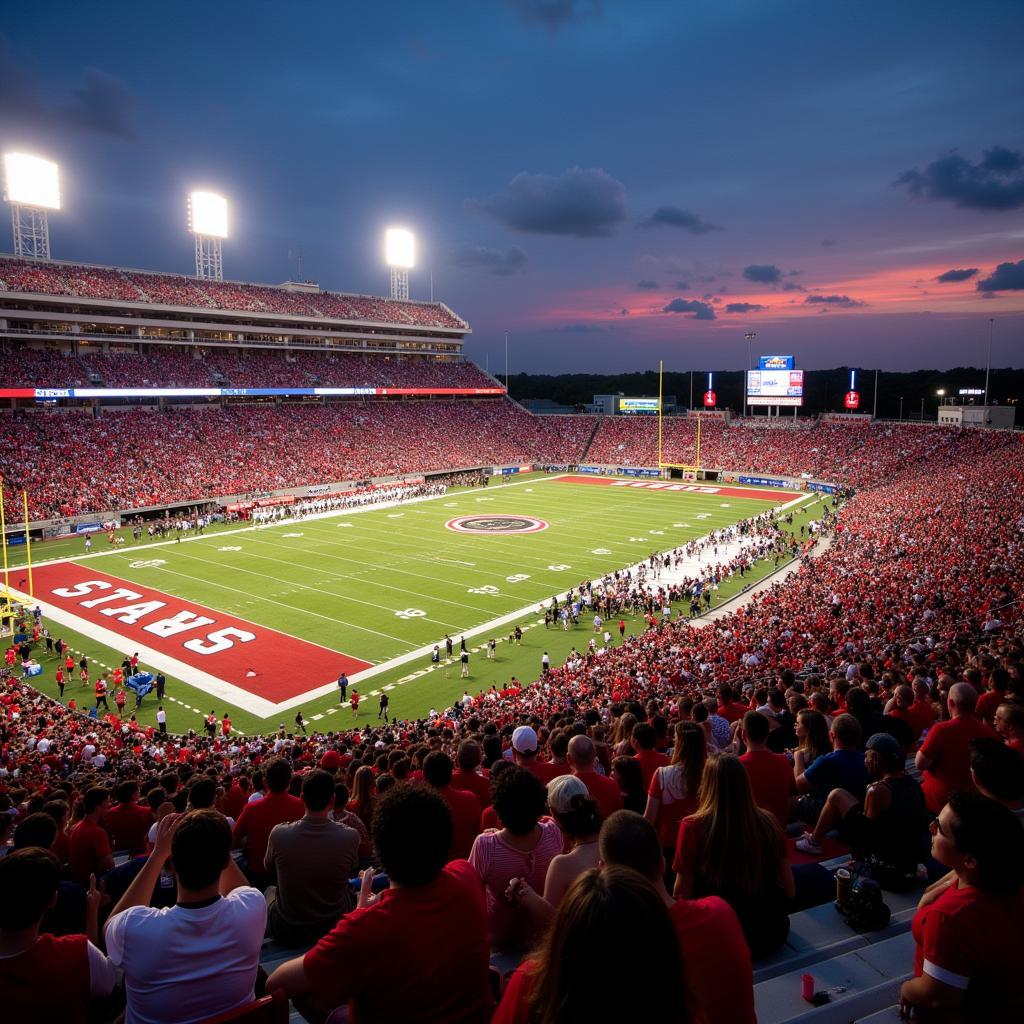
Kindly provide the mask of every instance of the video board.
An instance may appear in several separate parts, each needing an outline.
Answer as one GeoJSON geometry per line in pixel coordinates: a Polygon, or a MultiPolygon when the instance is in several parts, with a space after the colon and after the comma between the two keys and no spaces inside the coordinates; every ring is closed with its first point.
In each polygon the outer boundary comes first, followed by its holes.
{"type": "Polygon", "coordinates": [[[803,370],[751,370],[747,372],[747,405],[760,405],[801,406],[803,398],[803,370]]]}

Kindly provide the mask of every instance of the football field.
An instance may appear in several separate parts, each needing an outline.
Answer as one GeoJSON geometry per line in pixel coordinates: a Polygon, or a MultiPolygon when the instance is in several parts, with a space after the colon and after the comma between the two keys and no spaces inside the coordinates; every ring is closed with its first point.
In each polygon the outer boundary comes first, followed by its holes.
{"type": "MultiPolygon", "coordinates": [[[[535,475],[390,507],[365,509],[258,527],[243,524],[179,542],[141,543],[106,551],[106,538],[96,537],[94,554],[36,565],[35,590],[52,633],[91,651],[97,666],[114,665],[136,650],[147,670],[162,669],[168,677],[169,721],[174,729],[210,710],[227,711],[245,731],[269,731],[301,709],[310,720],[338,714],[337,725],[351,724],[348,711],[339,714],[336,680],[342,670],[364,698],[391,689],[393,710],[408,718],[516,673],[534,678],[506,641],[516,624],[537,628],[537,606],[572,587],[778,505],[813,502],[813,495],[736,485],[688,485],[614,478],[535,475]],[[430,669],[430,649],[451,636],[457,655],[462,636],[471,650],[470,680],[459,679],[459,667],[430,669]],[[492,636],[501,642],[497,662],[487,663],[483,646],[492,636]]],[[[582,650],[590,634],[589,620],[567,635],[582,650]]],[[[53,668],[47,664],[42,688],[50,692],[53,668]]],[[[150,695],[142,708],[150,718],[156,702],[150,695]]],[[[562,645],[551,636],[553,662],[562,645]]]]}

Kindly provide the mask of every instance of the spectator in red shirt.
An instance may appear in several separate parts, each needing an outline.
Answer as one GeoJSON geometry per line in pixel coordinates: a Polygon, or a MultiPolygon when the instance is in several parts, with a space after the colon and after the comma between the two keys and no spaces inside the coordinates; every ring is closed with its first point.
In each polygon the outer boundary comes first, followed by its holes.
{"type": "Polygon", "coordinates": [[[979,1022],[1024,1020],[1024,989],[1017,978],[1024,955],[1024,932],[1019,928],[1024,909],[1024,831],[1010,810],[978,793],[956,792],[932,823],[932,857],[952,870],[924,893],[911,928],[916,944],[913,978],[902,985],[899,1002],[905,1018],[916,1009],[922,1018],[979,1022]]]}
{"type": "Polygon", "coordinates": [[[550,763],[539,760],[538,751],[539,745],[537,733],[531,726],[520,726],[513,731],[511,745],[514,762],[529,771],[545,785],[559,773],[550,763]]]}
{"type": "Polygon", "coordinates": [[[622,795],[616,782],[608,777],[597,773],[595,769],[596,756],[593,741],[585,735],[577,735],[570,740],[568,750],[568,759],[573,769],[573,773],[583,781],[592,797],[597,803],[603,820],[616,810],[623,808],[622,795]]]}
{"type": "Polygon", "coordinates": [[[746,705],[735,699],[735,693],[730,685],[723,684],[718,687],[719,701],[716,713],[726,719],[730,724],[743,718],[748,709],[746,705]]]}
{"type": "Polygon", "coordinates": [[[680,821],[697,808],[699,786],[706,758],[706,737],[703,729],[694,722],[680,722],[675,725],[673,747],[670,764],[656,770],[650,783],[644,817],[656,829],[667,864],[672,862],[680,821]]]}
{"type": "Polygon", "coordinates": [[[451,789],[471,792],[475,795],[482,810],[490,805],[490,785],[487,772],[480,768],[482,760],[482,751],[479,743],[474,740],[463,740],[458,747],[457,756],[457,768],[452,772],[451,789]]]}
{"type": "Polygon", "coordinates": [[[928,809],[936,815],[948,801],[950,795],[955,792],[975,790],[970,775],[970,740],[993,736],[994,732],[975,715],[977,695],[973,687],[966,683],[956,683],[949,689],[948,706],[951,719],[932,726],[916,758],[916,766],[923,774],[923,786],[928,809]]]}
{"type": "Polygon", "coordinates": [[[87,899],[87,934],[57,936],[39,933],[45,913],[56,904],[61,871],[56,856],[48,850],[34,847],[16,850],[0,860],[0,989],[3,993],[3,1012],[10,1021],[59,1021],[63,1024],[84,1024],[89,1018],[90,998],[108,996],[117,982],[117,969],[96,946],[100,894],[92,878],[87,899]]]}
{"type": "Polygon", "coordinates": [[[750,952],[735,913],[724,900],[713,895],[700,899],[675,899],[669,895],[663,880],[665,865],[657,836],[650,824],[631,812],[623,810],[614,813],[602,827],[599,842],[601,860],[604,866],[630,867],[638,871],[653,885],[669,911],[681,949],[685,997],[691,1024],[753,1024],[756,1020],[754,1009],[752,967],[750,952]]]}
{"type": "Polygon", "coordinates": [[[271,830],[279,823],[296,821],[303,817],[305,809],[301,799],[290,795],[288,790],[292,775],[292,769],[289,763],[281,758],[275,758],[266,766],[265,775],[268,792],[262,799],[246,805],[234,826],[233,835],[233,844],[237,849],[246,846],[249,878],[256,884],[263,888],[272,881],[266,873],[264,866],[267,844],[271,830]]]}
{"type": "Polygon", "coordinates": [[[453,766],[450,757],[442,751],[432,751],[423,761],[423,773],[425,781],[439,793],[449,808],[453,822],[452,844],[448,860],[465,859],[469,856],[474,841],[480,830],[481,807],[474,794],[454,789],[450,786],[453,766]]]}
{"type": "Polygon", "coordinates": [[[655,749],[657,738],[654,727],[647,723],[638,723],[634,728],[630,737],[635,759],[641,766],[643,788],[645,795],[648,790],[656,769],[669,765],[669,758],[655,749]]]}
{"type": "Polygon", "coordinates": [[[771,752],[766,745],[771,729],[771,724],[766,716],[756,711],[749,711],[744,715],[739,731],[740,738],[748,750],[739,758],[747,769],[756,804],[773,814],[780,827],[784,830],[792,814],[796,789],[792,767],[786,755],[771,752]]]}
{"type": "Polygon", "coordinates": [[[977,703],[976,713],[986,724],[992,725],[996,710],[1006,699],[1005,695],[1006,687],[1009,681],[1009,675],[1006,670],[998,667],[991,672],[989,689],[980,696],[977,703]]]}
{"type": "Polygon", "coordinates": [[[484,895],[479,877],[466,861],[446,862],[452,839],[451,817],[443,800],[427,786],[412,784],[397,786],[381,796],[373,824],[373,838],[390,886],[377,896],[371,893],[373,871],[364,871],[357,909],[346,915],[307,955],[283,963],[268,979],[268,991],[282,987],[307,1019],[320,1020],[331,1009],[348,1002],[351,1019],[358,1022],[414,1021],[425,1023],[487,1024],[494,1009],[488,979],[489,964],[484,895]],[[388,964],[401,965],[382,976],[382,967],[388,964]]]}
{"type": "Polygon", "coordinates": [[[99,877],[114,866],[109,834],[99,824],[110,808],[110,791],[100,787],[94,787],[86,792],[84,799],[85,817],[71,830],[69,845],[69,859],[71,878],[81,884],[86,884],[91,874],[99,877]]]}
{"type": "Polygon", "coordinates": [[[133,779],[120,784],[115,791],[117,803],[105,816],[102,823],[109,833],[113,843],[114,850],[127,852],[134,857],[145,852],[148,832],[153,822],[153,815],[150,809],[138,802],[139,786],[133,779]]]}
{"type": "Polygon", "coordinates": [[[1001,704],[996,712],[994,722],[996,733],[1012,748],[1024,756],[1024,706],[1017,704],[1001,704]]]}
{"type": "Polygon", "coordinates": [[[574,882],[560,904],[541,948],[512,975],[492,1024],[526,1024],[530,1021],[678,1021],[686,1019],[686,1004],[678,940],[668,912],[654,887],[639,873],[626,866],[587,871],[574,882]],[[609,936],[630,936],[616,948],[615,967],[622,977],[654,979],[652,984],[606,985],[595,975],[595,967],[607,961],[609,936]]]}

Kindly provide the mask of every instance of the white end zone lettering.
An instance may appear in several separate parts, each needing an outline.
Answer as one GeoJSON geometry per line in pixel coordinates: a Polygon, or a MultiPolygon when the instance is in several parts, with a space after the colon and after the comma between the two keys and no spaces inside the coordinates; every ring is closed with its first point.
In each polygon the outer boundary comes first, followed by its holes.
{"type": "Polygon", "coordinates": [[[142,627],[147,631],[161,638],[169,638],[183,632],[190,631],[214,623],[214,619],[187,611],[181,611],[173,616],[148,624],[142,627]]]}
{"type": "Polygon", "coordinates": [[[205,640],[197,638],[185,642],[183,646],[194,653],[205,655],[212,655],[229,649],[234,646],[234,641],[229,638],[234,637],[241,643],[246,643],[256,639],[257,634],[233,627],[227,627],[209,633],[205,640]]]}
{"type": "Polygon", "coordinates": [[[111,617],[115,617],[118,621],[128,624],[136,624],[140,618],[166,606],[166,602],[154,600],[137,604],[124,606],[119,608],[115,607],[101,609],[101,614],[111,617]]]}

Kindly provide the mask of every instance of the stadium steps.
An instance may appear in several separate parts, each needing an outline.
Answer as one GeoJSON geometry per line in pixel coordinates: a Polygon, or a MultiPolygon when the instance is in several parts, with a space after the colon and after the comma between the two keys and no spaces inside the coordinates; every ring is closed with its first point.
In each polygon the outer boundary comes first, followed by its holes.
{"type": "Polygon", "coordinates": [[[897,1001],[900,986],[911,974],[914,952],[914,941],[910,931],[906,932],[817,963],[810,972],[800,968],[754,985],[755,1007],[759,1024],[845,1024],[882,1011],[897,1001]],[[815,990],[829,992],[830,1002],[816,1008],[802,998],[802,978],[804,973],[814,974],[815,990]]]}
{"type": "Polygon", "coordinates": [[[896,1003],[883,1009],[872,1013],[867,1016],[857,1018],[854,1024],[899,1024],[902,1020],[899,1011],[899,1004],[896,1003]]]}
{"type": "Polygon", "coordinates": [[[823,904],[791,915],[789,936],[781,949],[769,957],[758,960],[754,965],[754,985],[765,982],[799,969],[803,970],[834,958],[882,943],[908,932],[917,906],[919,892],[885,894],[885,900],[891,911],[890,925],[876,932],[859,933],[852,930],[844,921],[832,903],[823,904]]]}
{"type": "Polygon", "coordinates": [[[598,416],[592,431],[589,436],[578,457],[579,463],[585,463],[592,443],[604,420],[604,416],[598,416]]]}

